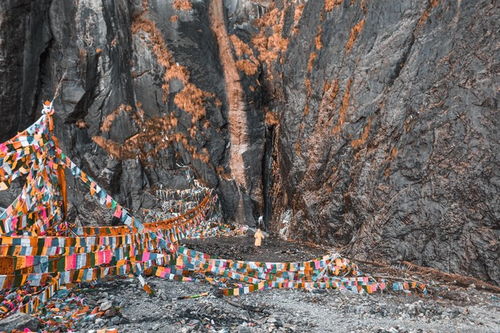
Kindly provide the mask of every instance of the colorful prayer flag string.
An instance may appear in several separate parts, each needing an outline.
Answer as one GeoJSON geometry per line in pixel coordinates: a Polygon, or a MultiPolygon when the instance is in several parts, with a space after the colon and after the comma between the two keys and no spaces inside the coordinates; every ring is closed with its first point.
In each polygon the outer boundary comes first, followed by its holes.
{"type": "MultiPolygon", "coordinates": [[[[136,274],[142,282],[142,273],[147,272],[158,277],[185,282],[202,279],[219,288],[224,295],[235,296],[261,290],[277,288],[310,289],[325,289],[334,288],[371,293],[389,288],[393,290],[416,290],[425,291],[425,285],[415,282],[389,282],[364,276],[353,263],[334,254],[303,262],[281,262],[277,263],[246,261],[213,258],[207,254],[179,246],[179,240],[242,234],[245,230],[218,223],[211,223],[209,217],[217,204],[217,196],[209,189],[197,206],[178,216],[166,220],[143,223],[115,200],[100,186],[62,152],[52,134],[54,111],[50,102],[44,107],[42,115],[33,125],[0,145],[0,190],[6,190],[17,177],[26,176],[26,182],[19,196],[0,215],[0,287],[3,291],[16,290],[0,302],[0,318],[18,310],[29,313],[34,312],[57,292],[61,286],[75,283],[92,281],[109,276],[136,274]],[[69,236],[70,223],[64,220],[66,213],[66,193],[64,177],[64,168],[87,187],[88,193],[122,222],[124,226],[88,227],[72,228],[73,236],[69,236]]],[[[144,289],[149,293],[153,293],[152,289],[144,283],[144,289]]],[[[201,294],[192,297],[201,297],[207,295],[201,294]]]]}

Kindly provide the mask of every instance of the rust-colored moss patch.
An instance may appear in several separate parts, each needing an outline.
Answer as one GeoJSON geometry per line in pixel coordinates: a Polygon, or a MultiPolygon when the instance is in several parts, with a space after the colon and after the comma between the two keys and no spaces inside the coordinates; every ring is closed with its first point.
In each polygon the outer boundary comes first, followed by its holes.
{"type": "Polygon", "coordinates": [[[94,142],[107,152],[114,157],[118,159],[122,159],[122,146],[117,143],[111,140],[105,138],[101,136],[94,136],[92,139],[94,142]]]}
{"type": "Polygon", "coordinates": [[[265,114],[265,121],[266,125],[271,126],[278,125],[279,123],[279,121],[276,113],[271,111],[267,111],[265,114]]]}
{"type": "Polygon", "coordinates": [[[371,127],[371,122],[372,122],[371,118],[369,118],[367,123],[360,137],[360,138],[357,139],[352,141],[351,144],[351,145],[353,148],[357,148],[361,146],[366,143],[367,139],[368,139],[371,127]]]}
{"type": "Polygon", "coordinates": [[[174,0],[172,7],[177,10],[184,11],[190,10],[192,9],[192,5],[190,1],[188,0],[174,0]]]}
{"type": "Polygon", "coordinates": [[[339,116],[337,125],[333,128],[333,133],[336,134],[340,133],[342,127],[345,122],[346,115],[350,100],[350,92],[352,81],[352,79],[349,79],[346,86],[341,105],[339,111],[339,116]]]}
{"type": "Polygon", "coordinates": [[[302,16],[305,5],[306,4],[298,4],[294,9],[294,20],[293,24],[291,28],[292,34],[293,35],[297,34],[299,30],[299,22],[302,16]]]}
{"type": "Polygon", "coordinates": [[[322,26],[318,26],[318,30],[317,34],[315,38],[315,44],[316,50],[321,50],[323,46],[322,40],[322,36],[323,30],[322,26]]]}
{"type": "Polygon", "coordinates": [[[119,114],[123,112],[130,112],[132,108],[128,105],[121,104],[120,106],[104,118],[103,122],[100,129],[103,132],[109,132],[114,121],[119,114]]]}
{"type": "Polygon", "coordinates": [[[258,72],[259,62],[254,55],[253,51],[247,44],[242,41],[235,35],[231,35],[230,40],[237,58],[240,58],[236,62],[236,66],[238,70],[243,72],[247,75],[254,75],[258,72]]]}
{"type": "Polygon", "coordinates": [[[273,8],[259,19],[255,20],[255,23],[260,29],[258,34],[252,38],[252,43],[259,52],[258,59],[263,63],[270,67],[271,63],[278,59],[279,55],[286,51],[289,41],[282,36],[282,32],[285,18],[285,9],[281,10],[277,8],[273,8]]]}
{"type": "Polygon", "coordinates": [[[324,10],[328,12],[330,12],[337,6],[341,4],[342,4],[343,0],[325,0],[324,5],[324,10]]]}
{"type": "Polygon", "coordinates": [[[345,46],[346,51],[349,52],[353,46],[356,40],[363,29],[365,23],[365,19],[362,19],[352,28],[350,33],[349,38],[345,46]]]}
{"type": "Polygon", "coordinates": [[[312,87],[311,80],[308,78],[306,78],[304,82],[306,90],[306,97],[309,98],[311,97],[312,93],[312,87]]]}
{"type": "Polygon", "coordinates": [[[434,8],[438,5],[439,1],[440,0],[428,0],[428,6],[423,13],[418,22],[418,26],[422,26],[427,20],[433,8],[434,8]]]}
{"type": "Polygon", "coordinates": [[[243,72],[247,75],[254,75],[256,74],[258,69],[258,65],[251,61],[246,59],[242,59],[244,60],[240,60],[236,61],[236,66],[238,69],[239,70],[243,72]]]}
{"type": "Polygon", "coordinates": [[[311,73],[313,68],[314,62],[317,57],[317,53],[315,52],[311,52],[309,58],[307,68],[308,73],[311,73]]]}
{"type": "Polygon", "coordinates": [[[205,99],[214,96],[200,89],[191,83],[187,83],[184,88],[178,93],[175,95],[174,102],[178,107],[187,112],[192,116],[192,123],[196,122],[203,118],[206,114],[205,106],[205,99]]]}
{"type": "Polygon", "coordinates": [[[230,35],[230,40],[232,44],[235,51],[236,56],[239,58],[246,56],[250,57],[254,55],[252,49],[236,35],[232,34],[234,35],[230,35]]]}

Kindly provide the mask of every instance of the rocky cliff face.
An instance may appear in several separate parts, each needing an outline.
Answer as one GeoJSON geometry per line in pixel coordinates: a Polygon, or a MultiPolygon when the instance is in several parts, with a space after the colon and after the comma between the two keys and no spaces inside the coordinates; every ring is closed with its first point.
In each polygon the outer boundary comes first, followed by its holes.
{"type": "MultiPolygon", "coordinates": [[[[0,88],[1,141],[35,120],[41,101],[51,97],[60,78],[65,74],[60,95],[56,101],[58,138],[72,158],[101,181],[120,201],[138,212],[159,206],[160,200],[150,193],[156,187],[185,188],[190,185],[184,166],[189,166],[198,180],[219,191],[226,219],[252,225],[262,215],[268,228],[287,237],[341,246],[349,255],[361,258],[412,261],[450,271],[471,274],[491,282],[500,283],[498,248],[500,211],[499,135],[497,93],[499,12],[494,1],[416,1],[320,0],[316,1],[128,0],[37,1],[7,0],[0,4],[0,88]]],[[[82,195],[75,195],[73,200],[77,209],[82,195]]]]}

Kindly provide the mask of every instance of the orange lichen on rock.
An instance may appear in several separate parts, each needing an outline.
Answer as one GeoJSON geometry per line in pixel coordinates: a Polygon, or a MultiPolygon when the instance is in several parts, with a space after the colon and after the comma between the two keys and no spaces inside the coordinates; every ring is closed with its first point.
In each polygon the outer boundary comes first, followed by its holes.
{"type": "Polygon", "coordinates": [[[243,57],[244,55],[249,56],[249,57],[254,55],[252,49],[236,35],[232,34],[234,35],[230,35],[230,39],[234,49],[236,56],[239,58],[243,57]]]}
{"type": "Polygon", "coordinates": [[[305,4],[300,4],[296,6],[294,12],[294,22],[296,25],[302,16],[303,10],[304,10],[305,4]]]}
{"type": "Polygon", "coordinates": [[[147,33],[152,44],[152,50],[156,57],[158,62],[165,70],[163,78],[163,83],[162,87],[163,93],[162,99],[165,104],[169,93],[168,74],[168,70],[173,63],[173,58],[168,49],[165,41],[160,30],[156,27],[155,23],[148,19],[143,16],[140,16],[133,21],[131,29],[133,34],[137,34],[141,31],[147,33]]]}
{"type": "Polygon", "coordinates": [[[315,38],[315,44],[316,50],[321,50],[323,46],[322,39],[323,28],[320,24],[317,29],[317,34],[315,38]]]}
{"type": "Polygon", "coordinates": [[[277,31],[275,31],[275,33],[269,37],[268,42],[268,47],[278,52],[283,52],[287,49],[289,41],[281,36],[281,30],[277,31]]]}
{"type": "Polygon", "coordinates": [[[184,88],[174,97],[174,102],[178,107],[191,114],[193,123],[204,117],[206,112],[204,107],[205,99],[214,95],[200,89],[193,84],[189,83],[190,75],[186,67],[175,63],[173,57],[168,50],[164,39],[160,31],[153,22],[142,17],[134,21],[132,28],[133,32],[143,31],[148,33],[153,46],[152,50],[156,57],[158,62],[165,70],[163,77],[163,83],[162,87],[163,93],[163,100],[165,104],[169,92],[169,82],[173,79],[178,79],[184,84],[184,88]]]}
{"type": "Polygon", "coordinates": [[[349,79],[346,86],[341,105],[339,111],[339,116],[337,125],[333,128],[333,133],[336,134],[340,133],[342,127],[345,122],[346,115],[350,100],[350,92],[352,81],[352,79],[349,79]]]}
{"type": "Polygon", "coordinates": [[[305,148],[308,152],[308,161],[304,181],[307,182],[314,180],[310,178],[317,174],[316,171],[322,166],[321,158],[322,154],[325,150],[328,144],[328,139],[331,135],[331,116],[335,108],[335,101],[338,94],[339,88],[338,80],[334,80],[330,82],[326,82],[323,86],[323,93],[321,101],[317,111],[315,114],[316,118],[313,131],[314,135],[305,137],[305,148]]]}
{"type": "Polygon", "coordinates": [[[157,28],[155,23],[148,19],[143,16],[135,18],[132,24],[131,29],[132,33],[136,34],[142,31],[148,34],[150,40],[153,45],[153,50],[155,54],[158,58],[160,64],[165,67],[169,65],[172,61],[172,56],[169,52],[160,30],[157,28]]]}
{"type": "Polygon", "coordinates": [[[325,135],[328,127],[329,120],[331,116],[331,111],[335,110],[335,101],[338,94],[339,88],[339,84],[337,79],[331,82],[326,81],[323,87],[323,92],[321,101],[319,105],[318,112],[318,116],[316,124],[315,132],[325,131],[325,135]]]}
{"type": "Polygon", "coordinates": [[[308,73],[311,73],[312,71],[314,62],[317,57],[317,53],[315,52],[311,52],[309,58],[307,68],[308,73]]]}
{"type": "Polygon", "coordinates": [[[189,113],[192,117],[192,122],[194,123],[206,116],[205,99],[214,96],[202,90],[197,87],[191,83],[187,83],[184,88],[178,93],[176,95],[174,99],[174,103],[180,108],[189,113]]]}
{"type": "Polygon", "coordinates": [[[339,90],[339,84],[338,80],[335,80],[331,83],[327,82],[324,84],[323,91],[323,95],[322,100],[320,105],[320,109],[322,108],[326,108],[329,106],[333,106],[339,90]]]}
{"type": "Polygon", "coordinates": [[[278,117],[277,117],[276,113],[271,111],[267,111],[265,114],[265,121],[266,125],[271,126],[278,125],[279,123],[278,117]]]}
{"type": "Polygon", "coordinates": [[[195,126],[193,126],[189,128],[188,131],[188,132],[191,137],[195,137],[197,132],[197,127],[195,126]]]}
{"type": "Polygon", "coordinates": [[[437,6],[439,2],[439,0],[429,0],[428,2],[428,6],[423,13],[418,22],[418,26],[422,26],[427,20],[430,15],[431,10],[437,6]]]}
{"type": "Polygon", "coordinates": [[[359,138],[351,142],[351,146],[354,148],[357,148],[366,143],[367,139],[368,139],[371,127],[371,122],[372,122],[371,118],[370,118],[364,128],[363,132],[359,138]]]}
{"type": "Polygon", "coordinates": [[[305,5],[306,4],[299,4],[295,7],[294,12],[294,21],[291,29],[292,31],[292,35],[294,35],[298,33],[299,29],[299,24],[300,19],[302,16],[305,5]]]}
{"type": "MultiPolygon", "coordinates": [[[[144,112],[141,108],[140,102],[136,104],[137,111],[131,114],[140,131],[121,144],[102,137],[93,137],[94,141],[114,157],[122,159],[139,157],[142,161],[146,161],[167,147],[173,142],[178,142],[190,153],[193,158],[199,158],[205,161],[210,158],[197,152],[195,147],[189,143],[184,134],[173,132],[178,123],[178,119],[172,114],[162,117],[156,117],[146,120],[144,118],[144,112]]],[[[212,98],[213,94],[204,91],[189,82],[190,74],[186,67],[175,63],[173,56],[169,52],[161,31],[157,27],[154,22],[148,19],[144,13],[134,18],[131,29],[133,34],[143,33],[147,34],[149,45],[158,62],[164,69],[162,89],[164,103],[169,93],[169,81],[173,79],[179,79],[185,87],[174,97],[174,103],[192,116],[193,123],[204,117],[206,112],[205,108],[206,98],[212,98]]],[[[105,132],[109,131],[114,120],[120,113],[125,111],[129,112],[133,110],[130,106],[122,105],[105,118],[101,130],[105,132]]],[[[194,137],[197,132],[196,128],[191,128],[188,133],[194,137]]]]}
{"type": "MultiPolygon", "coordinates": [[[[122,159],[139,158],[143,161],[147,162],[149,158],[154,156],[174,142],[178,142],[190,153],[193,158],[197,158],[205,161],[209,157],[197,152],[196,147],[190,145],[188,140],[183,133],[173,132],[178,123],[178,119],[172,114],[161,117],[156,117],[144,120],[144,112],[140,107],[140,103],[136,106],[137,112],[133,113],[133,118],[137,127],[139,128],[139,132],[126,140],[121,144],[100,136],[93,137],[93,141],[115,158],[122,159]]],[[[198,129],[193,126],[187,131],[192,137],[196,135],[198,129]]],[[[189,105],[185,108],[194,107],[196,112],[205,112],[195,108],[200,105],[189,105]]],[[[129,105],[119,110],[129,111],[133,110],[129,105]]]]}
{"type": "Polygon", "coordinates": [[[278,58],[280,52],[286,51],[288,44],[288,40],[282,37],[278,34],[274,34],[268,38],[264,35],[258,35],[252,39],[253,44],[255,45],[259,51],[259,55],[258,57],[260,61],[265,63],[269,65],[278,58]]]}
{"type": "Polygon", "coordinates": [[[365,19],[363,19],[359,21],[351,30],[349,38],[345,46],[346,51],[350,51],[354,43],[361,32],[363,28],[365,23],[365,19]]]}
{"type": "Polygon", "coordinates": [[[239,70],[243,72],[247,75],[251,76],[256,74],[258,69],[258,65],[251,61],[246,59],[244,59],[236,61],[236,66],[238,69],[239,70]]]}
{"type": "Polygon", "coordinates": [[[170,22],[174,23],[178,21],[179,17],[176,15],[174,15],[170,17],[170,22]]]}
{"type": "Polygon", "coordinates": [[[306,90],[306,97],[309,99],[311,97],[312,93],[312,89],[311,80],[308,78],[306,78],[304,82],[304,83],[306,90]]]}
{"type": "Polygon", "coordinates": [[[172,6],[174,9],[183,11],[190,10],[192,9],[192,5],[190,1],[188,0],[174,0],[172,6]]]}
{"type": "Polygon", "coordinates": [[[87,123],[86,123],[84,119],[78,119],[75,123],[76,126],[81,129],[84,129],[89,127],[87,123]]]}
{"type": "Polygon", "coordinates": [[[230,36],[231,43],[235,52],[236,56],[241,59],[236,61],[236,67],[247,75],[254,75],[257,73],[259,64],[258,60],[255,57],[253,51],[247,44],[242,41],[235,35],[230,36]]]}
{"type": "Polygon", "coordinates": [[[389,157],[387,159],[388,161],[392,161],[396,157],[398,153],[398,149],[395,147],[393,147],[390,152],[389,157]]]}
{"type": "Polygon", "coordinates": [[[280,54],[284,52],[288,47],[289,40],[281,36],[284,24],[285,14],[285,10],[279,10],[278,8],[274,8],[260,18],[255,20],[255,23],[260,29],[259,33],[252,38],[252,43],[259,52],[258,59],[262,62],[270,66],[273,61],[277,60],[280,54]]]}
{"type": "Polygon", "coordinates": [[[309,108],[309,104],[306,103],[305,108],[304,106],[304,111],[303,115],[306,116],[308,115],[310,110],[309,108]]]}
{"type": "Polygon", "coordinates": [[[126,111],[129,112],[133,109],[128,105],[121,104],[118,108],[105,117],[100,129],[103,132],[109,132],[114,121],[119,114],[126,111]]]}
{"type": "Polygon", "coordinates": [[[366,1],[368,0],[361,0],[360,7],[366,15],[368,8],[366,4],[366,1]]]}
{"type": "Polygon", "coordinates": [[[165,81],[169,81],[172,79],[176,79],[180,80],[185,86],[188,83],[190,76],[189,72],[186,67],[178,64],[176,64],[169,67],[164,76],[165,81]]]}
{"type": "Polygon", "coordinates": [[[297,141],[294,145],[295,151],[297,155],[301,155],[302,153],[302,149],[301,145],[299,141],[297,141]]]}
{"type": "Polygon", "coordinates": [[[330,12],[337,6],[341,4],[342,4],[343,0],[325,0],[324,7],[325,11],[330,12]]]}
{"type": "Polygon", "coordinates": [[[194,84],[189,83],[190,75],[186,67],[175,63],[173,57],[168,50],[164,39],[160,31],[153,22],[143,17],[135,19],[132,25],[132,32],[135,33],[142,31],[148,33],[152,44],[152,50],[156,57],[158,62],[165,70],[163,77],[163,83],[162,87],[163,93],[163,99],[164,103],[169,93],[169,81],[173,79],[178,79],[184,84],[184,88],[175,96],[174,103],[180,108],[192,115],[192,121],[195,122],[205,116],[204,98],[213,96],[213,95],[198,88],[194,84]]]}
{"type": "Polygon", "coordinates": [[[111,140],[105,138],[101,136],[95,136],[91,138],[94,142],[115,158],[120,159],[122,158],[122,146],[119,144],[111,140]]]}

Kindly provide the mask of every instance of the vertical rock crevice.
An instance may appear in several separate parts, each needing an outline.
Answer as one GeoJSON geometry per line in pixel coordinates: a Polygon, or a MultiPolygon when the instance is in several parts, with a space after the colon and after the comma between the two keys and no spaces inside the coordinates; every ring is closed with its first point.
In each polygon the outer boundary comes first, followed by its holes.
{"type": "Polygon", "coordinates": [[[221,0],[211,0],[209,9],[210,13],[211,28],[215,35],[217,40],[221,64],[223,68],[228,109],[228,115],[230,142],[230,155],[229,164],[232,176],[237,183],[245,189],[248,188],[245,170],[245,165],[243,156],[248,149],[248,128],[246,114],[246,106],[244,92],[240,82],[240,78],[232,52],[230,42],[225,23],[223,1],[221,0]]]}
{"type": "Polygon", "coordinates": [[[249,182],[247,170],[251,169],[255,169],[255,165],[249,165],[249,150],[251,149],[247,115],[247,104],[244,90],[241,84],[241,78],[238,72],[238,67],[233,55],[230,39],[226,27],[223,0],[210,0],[209,11],[211,29],[216,37],[219,53],[220,62],[223,68],[227,105],[227,115],[229,131],[229,166],[231,177],[235,181],[238,191],[237,215],[240,223],[244,222],[254,224],[254,221],[248,221],[248,218],[255,214],[255,203],[249,207],[245,202],[244,196],[254,193],[252,199],[257,202],[257,206],[262,206],[262,194],[261,183],[258,178],[250,181],[258,186],[252,187],[249,182]]]}

